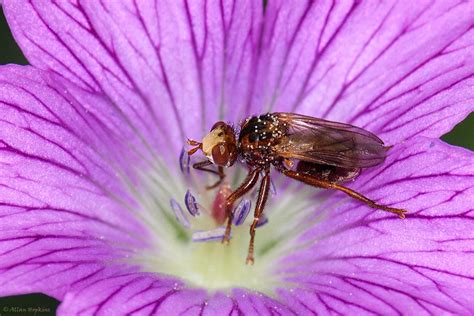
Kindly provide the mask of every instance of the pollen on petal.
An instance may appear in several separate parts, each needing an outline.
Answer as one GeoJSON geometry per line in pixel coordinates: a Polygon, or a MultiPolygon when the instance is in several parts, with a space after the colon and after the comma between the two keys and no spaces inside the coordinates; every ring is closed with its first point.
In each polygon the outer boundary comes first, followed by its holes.
{"type": "Polygon", "coordinates": [[[242,199],[241,201],[235,209],[234,212],[234,219],[233,221],[234,225],[238,226],[242,224],[244,222],[248,215],[250,211],[251,207],[251,201],[247,199],[242,199]]]}
{"type": "Polygon", "coordinates": [[[198,205],[195,198],[192,194],[189,189],[188,189],[185,195],[185,204],[188,211],[192,216],[197,216],[200,214],[199,210],[198,205]]]}
{"type": "Polygon", "coordinates": [[[192,237],[193,242],[201,242],[218,241],[222,240],[225,234],[225,227],[218,227],[218,228],[210,230],[202,231],[197,231],[193,232],[192,237]]]}
{"type": "Polygon", "coordinates": [[[186,215],[183,210],[179,204],[174,198],[170,199],[170,204],[173,212],[176,218],[184,227],[189,228],[191,227],[190,223],[186,215]]]}
{"type": "Polygon", "coordinates": [[[181,170],[183,174],[188,175],[190,171],[190,158],[188,153],[187,150],[186,151],[184,147],[183,148],[180,154],[179,161],[179,165],[181,170]]]}

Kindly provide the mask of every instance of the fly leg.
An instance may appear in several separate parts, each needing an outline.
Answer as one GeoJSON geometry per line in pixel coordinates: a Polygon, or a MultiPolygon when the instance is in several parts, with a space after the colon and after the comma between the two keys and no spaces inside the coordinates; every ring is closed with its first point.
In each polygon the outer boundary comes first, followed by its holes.
{"type": "Polygon", "coordinates": [[[316,178],[308,174],[300,173],[290,170],[280,170],[283,174],[289,177],[307,184],[317,187],[327,189],[332,189],[339,190],[345,193],[351,197],[363,202],[372,208],[379,209],[396,214],[401,218],[405,218],[406,210],[394,208],[383,205],[378,204],[364,196],[348,188],[338,184],[316,178]]]}
{"type": "Polygon", "coordinates": [[[205,168],[214,164],[209,160],[206,160],[193,164],[193,168],[199,170],[212,173],[217,175],[219,176],[219,180],[217,182],[210,186],[206,186],[206,189],[210,190],[220,185],[225,177],[224,169],[222,166],[218,166],[218,170],[217,171],[211,168],[205,168]]]}
{"type": "Polygon", "coordinates": [[[235,201],[244,195],[248,192],[254,187],[257,182],[261,168],[257,168],[251,171],[250,171],[243,183],[233,192],[227,197],[226,202],[226,210],[227,224],[225,234],[222,240],[222,243],[228,244],[230,239],[231,228],[233,217],[233,212],[232,208],[235,201]]]}
{"type": "Polygon", "coordinates": [[[248,251],[248,255],[246,260],[246,264],[251,265],[254,263],[254,242],[256,227],[260,218],[263,213],[264,208],[267,200],[270,186],[270,177],[269,168],[265,169],[265,173],[261,183],[258,195],[257,202],[254,213],[254,219],[252,224],[250,228],[250,241],[248,251]]]}

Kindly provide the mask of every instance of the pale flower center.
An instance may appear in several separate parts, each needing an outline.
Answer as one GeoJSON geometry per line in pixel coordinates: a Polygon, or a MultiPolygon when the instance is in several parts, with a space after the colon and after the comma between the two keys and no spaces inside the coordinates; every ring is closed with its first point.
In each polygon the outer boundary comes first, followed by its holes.
{"type": "MultiPolygon", "coordinates": [[[[233,288],[245,288],[273,295],[275,288],[288,285],[281,273],[282,268],[280,260],[304,246],[297,241],[301,233],[316,223],[315,211],[319,202],[313,198],[315,191],[293,183],[282,188],[275,182],[277,192],[269,197],[265,210],[269,222],[257,229],[255,244],[255,264],[251,266],[245,264],[248,249],[250,224],[253,219],[253,213],[258,186],[245,197],[252,200],[252,207],[246,220],[241,226],[232,226],[232,237],[229,245],[222,245],[220,240],[203,242],[193,242],[193,231],[212,230],[219,226],[207,210],[211,210],[218,189],[206,190],[205,186],[215,182],[217,177],[192,170],[187,177],[178,171],[171,170],[162,163],[157,163],[155,167],[146,173],[146,188],[139,197],[142,210],[140,217],[153,236],[150,248],[131,258],[132,263],[141,266],[143,271],[173,276],[185,281],[190,286],[199,287],[211,290],[229,290],[233,288]],[[193,193],[199,206],[200,216],[193,217],[186,209],[184,199],[188,188],[193,193]],[[185,227],[176,217],[170,204],[173,198],[184,211],[190,227],[185,227]]],[[[237,165],[226,170],[228,180],[233,190],[240,184],[245,176],[243,167],[237,165]]]]}

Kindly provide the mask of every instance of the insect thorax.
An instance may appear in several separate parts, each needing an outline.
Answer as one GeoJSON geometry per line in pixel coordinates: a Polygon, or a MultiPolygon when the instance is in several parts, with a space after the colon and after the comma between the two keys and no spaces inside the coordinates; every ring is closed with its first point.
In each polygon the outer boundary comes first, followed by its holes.
{"type": "Polygon", "coordinates": [[[252,117],[248,119],[243,123],[239,136],[239,145],[243,159],[248,163],[252,165],[267,165],[273,163],[278,157],[272,147],[280,143],[282,138],[286,135],[287,127],[285,123],[280,121],[277,117],[269,113],[267,114],[252,117]]]}

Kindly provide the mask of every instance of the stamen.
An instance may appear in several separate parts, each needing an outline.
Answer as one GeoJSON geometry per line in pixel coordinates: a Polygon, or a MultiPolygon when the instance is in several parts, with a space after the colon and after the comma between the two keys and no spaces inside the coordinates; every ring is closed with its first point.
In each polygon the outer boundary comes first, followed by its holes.
{"type": "Polygon", "coordinates": [[[270,187],[269,189],[271,194],[274,196],[277,194],[276,188],[272,180],[270,178],[270,187]]]}
{"type": "Polygon", "coordinates": [[[200,215],[198,205],[195,198],[192,194],[189,189],[188,189],[185,195],[185,199],[184,199],[186,207],[188,211],[192,216],[196,216],[200,215]]]}
{"type": "Polygon", "coordinates": [[[170,198],[170,204],[174,214],[176,218],[184,227],[189,228],[191,227],[190,223],[188,219],[178,202],[172,198],[171,200],[170,198]]]}
{"type": "Polygon", "coordinates": [[[260,218],[256,225],[256,229],[257,228],[261,227],[267,224],[269,220],[268,221],[268,217],[264,216],[261,218],[260,218]]]}
{"type": "Polygon", "coordinates": [[[182,172],[184,175],[188,175],[190,171],[190,158],[188,152],[183,148],[180,154],[179,161],[180,168],[182,172]]]}
{"type": "Polygon", "coordinates": [[[193,242],[200,242],[217,241],[221,241],[225,234],[225,227],[219,227],[217,228],[212,230],[202,231],[197,231],[193,232],[192,237],[193,242]]]}
{"type": "Polygon", "coordinates": [[[247,199],[242,199],[234,211],[234,215],[233,224],[237,226],[243,224],[249,213],[251,208],[251,201],[247,199]]]}

